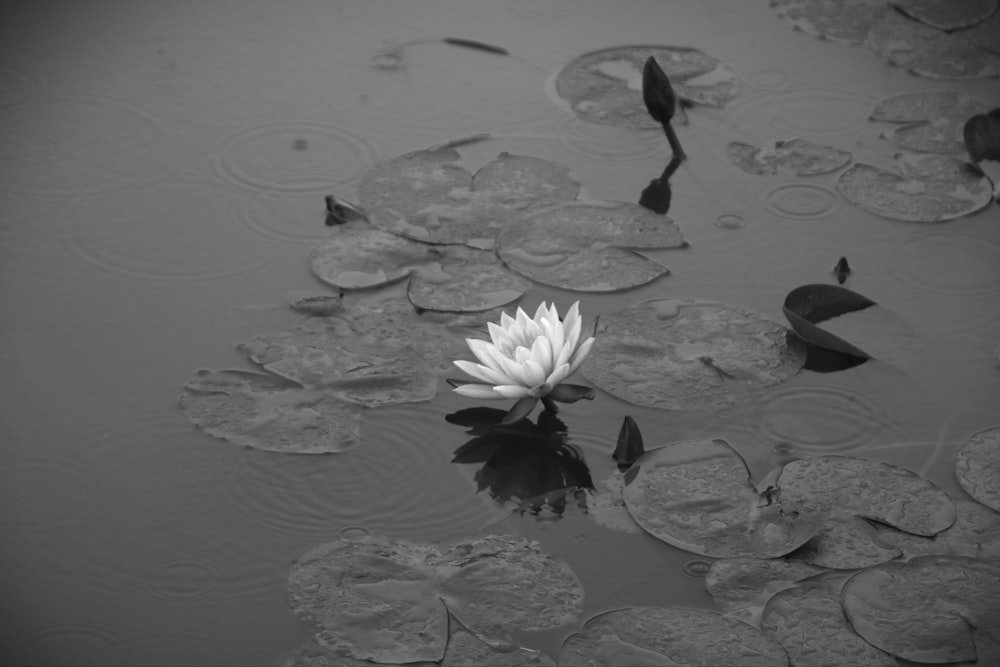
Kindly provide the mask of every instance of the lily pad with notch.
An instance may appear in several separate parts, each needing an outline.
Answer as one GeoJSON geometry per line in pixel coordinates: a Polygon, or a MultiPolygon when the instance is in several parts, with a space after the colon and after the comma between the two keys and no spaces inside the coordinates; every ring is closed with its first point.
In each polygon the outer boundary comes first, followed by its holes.
{"type": "Polygon", "coordinates": [[[980,23],[995,13],[998,7],[998,0],[967,0],[944,2],[929,0],[891,0],[893,6],[902,12],[926,25],[945,31],[951,31],[971,27],[980,23]]]}
{"type": "Polygon", "coordinates": [[[872,213],[891,219],[914,222],[940,222],[968,215],[984,208],[991,202],[991,184],[980,172],[954,157],[939,155],[902,155],[895,156],[896,169],[892,171],[864,163],[857,163],[840,175],[837,185],[838,191],[850,202],[872,213]]]}
{"type": "Polygon", "coordinates": [[[545,209],[512,222],[497,238],[497,254],[511,269],[537,282],[577,291],[614,291],[644,284],[670,272],[664,267],[630,249],[687,247],[680,231],[670,219],[636,204],[612,201],[574,201],[545,209]]]}
{"type": "Polygon", "coordinates": [[[800,561],[781,558],[766,558],[740,557],[736,558],[724,558],[713,561],[705,577],[705,588],[716,603],[726,614],[757,626],[766,603],[776,592],[792,586],[798,582],[823,573],[826,569],[800,561]]]}
{"type": "Polygon", "coordinates": [[[321,545],[300,556],[289,574],[288,589],[292,611],[315,628],[315,640],[325,648],[361,659],[391,663],[442,660],[448,643],[448,614],[458,619],[465,628],[493,647],[513,647],[509,632],[553,628],[572,622],[582,609],[583,589],[568,565],[543,552],[535,541],[492,535],[437,545],[370,536],[354,541],[340,540],[321,545]]]}
{"type": "Polygon", "coordinates": [[[715,557],[743,557],[774,558],[796,550],[816,534],[826,520],[826,511],[807,499],[801,501],[760,494],[750,480],[750,474],[742,457],[723,439],[676,442],[647,452],[638,459],[625,474],[623,495],[628,511],[640,526],[655,537],[677,547],[697,554],[715,557]]]}
{"type": "Polygon", "coordinates": [[[788,21],[796,28],[812,36],[834,41],[860,44],[864,42],[869,28],[877,18],[890,9],[887,0],[850,0],[846,2],[831,3],[827,0],[770,0],[770,6],[776,9],[778,15],[788,21]]]}
{"type": "Polygon", "coordinates": [[[1000,566],[995,562],[959,556],[917,556],[905,562],[893,561],[862,570],[847,581],[842,592],[842,603],[845,614],[857,633],[874,646],[905,660],[922,663],[954,663],[970,661],[983,665],[1000,663],[1000,566]]]}
{"type": "Polygon", "coordinates": [[[989,107],[985,101],[975,97],[951,91],[934,91],[902,94],[884,99],[874,108],[870,120],[904,124],[887,135],[889,139],[902,148],[917,151],[943,153],[956,153],[964,151],[963,128],[969,117],[989,111],[989,107]]]}
{"type": "Polygon", "coordinates": [[[921,76],[943,79],[965,79],[989,77],[996,77],[998,73],[991,61],[991,57],[975,44],[963,38],[960,32],[943,32],[911,18],[898,11],[882,12],[869,29],[866,42],[873,50],[891,63],[921,76]]]}
{"type": "Polygon", "coordinates": [[[920,555],[938,554],[970,556],[985,559],[1000,560],[1000,513],[974,501],[958,499],[953,501],[956,507],[957,517],[955,522],[952,526],[932,537],[923,537],[900,531],[885,525],[876,526],[882,541],[900,550],[904,560],[920,555]]]}
{"type": "Polygon", "coordinates": [[[977,432],[969,437],[959,450],[956,456],[954,466],[956,476],[963,489],[978,502],[1000,513],[1000,426],[977,432]]]}
{"type": "MultiPolygon", "coordinates": [[[[578,117],[592,122],[634,129],[659,129],[662,125],[647,113],[642,97],[642,82],[644,66],[648,58],[652,56],[671,82],[677,97],[698,104],[721,108],[739,93],[739,78],[731,68],[715,58],[697,49],[684,47],[645,45],[634,45],[609,48],[582,54],[559,71],[555,84],[557,95],[568,103],[578,117]]],[[[685,125],[687,121],[682,105],[677,105],[672,122],[685,125]]]]}
{"type": "Polygon", "coordinates": [[[848,164],[852,158],[851,153],[829,146],[822,146],[801,138],[784,141],[777,141],[773,148],[759,148],[750,144],[739,142],[730,142],[726,150],[731,162],[748,173],[760,175],[771,175],[786,172],[801,176],[827,173],[838,170],[848,164]]]}
{"type": "Polygon", "coordinates": [[[200,370],[185,384],[179,403],[188,419],[197,427],[217,438],[252,448],[285,453],[314,454],[344,452],[360,445],[362,409],[360,405],[273,375],[241,370],[200,370]]]}
{"type": "Polygon", "coordinates": [[[611,667],[621,665],[704,665],[779,666],[788,664],[787,655],[779,644],[751,625],[709,610],[677,607],[630,607],[602,613],[588,620],[580,631],[569,636],[563,643],[559,656],[559,665],[581,665],[611,667]]]}
{"type": "Polygon", "coordinates": [[[368,212],[372,224],[382,229],[420,242],[436,244],[463,244],[478,248],[491,248],[495,236],[508,222],[511,216],[535,208],[575,199],[580,187],[566,166],[538,158],[502,153],[473,175],[460,164],[461,156],[452,147],[421,150],[377,163],[363,175],[357,189],[360,202],[368,212]]]}
{"type": "Polygon", "coordinates": [[[408,284],[407,295],[413,306],[419,309],[452,312],[474,312],[485,311],[508,304],[522,297],[531,286],[530,281],[509,270],[499,261],[494,252],[479,250],[463,246],[443,246],[437,262],[423,266],[414,272],[408,284]]]}
{"type": "Polygon", "coordinates": [[[806,356],[805,346],[783,326],[742,308],[717,303],[668,299],[641,302],[601,319],[594,346],[582,373],[597,387],[633,404],[671,410],[716,410],[730,405],[747,392],[775,385],[795,375],[801,368],[806,356]]]}

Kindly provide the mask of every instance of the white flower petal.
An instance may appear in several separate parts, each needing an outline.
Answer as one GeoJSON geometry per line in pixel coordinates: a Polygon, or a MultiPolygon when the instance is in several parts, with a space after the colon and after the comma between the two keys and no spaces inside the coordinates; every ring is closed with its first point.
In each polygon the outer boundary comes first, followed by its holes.
{"type": "Polygon", "coordinates": [[[515,361],[508,358],[500,358],[500,362],[504,373],[511,378],[510,384],[514,384],[527,387],[528,383],[523,367],[515,361]]]}
{"type": "Polygon", "coordinates": [[[525,386],[529,388],[535,387],[545,382],[547,373],[545,369],[533,359],[529,359],[521,365],[525,376],[525,386]]]}
{"type": "Polygon", "coordinates": [[[460,369],[469,375],[479,380],[492,384],[506,384],[511,381],[506,375],[499,371],[485,366],[468,361],[462,360],[457,360],[452,362],[460,369]]]}
{"type": "Polygon", "coordinates": [[[570,369],[569,364],[563,363],[555,368],[546,379],[546,383],[554,387],[561,383],[566,378],[570,375],[570,369]]]}
{"type": "Polygon", "coordinates": [[[487,385],[473,384],[465,384],[454,388],[453,391],[467,397],[479,399],[486,399],[491,400],[505,398],[502,394],[497,393],[494,388],[487,385]]]}
{"type": "Polygon", "coordinates": [[[496,394],[504,398],[522,398],[530,395],[530,390],[526,387],[519,385],[499,385],[491,389],[496,393],[496,394]]]}
{"type": "Polygon", "coordinates": [[[522,345],[516,348],[511,358],[518,364],[524,364],[528,360],[532,358],[532,352],[529,348],[522,345]]]}
{"type": "Polygon", "coordinates": [[[553,357],[550,342],[546,336],[541,336],[533,342],[531,353],[531,357],[543,368],[546,373],[550,372],[552,368],[553,357]]]}
{"type": "Polygon", "coordinates": [[[466,339],[468,346],[478,360],[485,366],[499,370],[500,368],[495,361],[497,354],[496,347],[490,342],[478,339],[466,339]]]}
{"type": "Polygon", "coordinates": [[[592,336],[582,343],[573,355],[569,363],[570,367],[569,375],[578,369],[589,354],[592,346],[595,340],[592,336]]]}

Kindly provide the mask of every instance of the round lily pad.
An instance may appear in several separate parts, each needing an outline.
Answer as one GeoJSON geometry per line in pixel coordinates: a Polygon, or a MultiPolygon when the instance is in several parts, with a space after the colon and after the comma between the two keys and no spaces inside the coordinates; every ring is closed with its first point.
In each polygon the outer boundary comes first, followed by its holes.
{"type": "Polygon", "coordinates": [[[609,291],[623,289],[643,284],[669,272],[666,268],[625,248],[662,248],[681,247],[685,245],[679,230],[670,219],[635,204],[609,201],[576,201],[545,209],[533,215],[513,221],[497,238],[497,253],[508,266],[519,273],[538,282],[577,291],[609,291]]]}
{"type": "Polygon", "coordinates": [[[906,124],[896,129],[888,136],[895,144],[910,150],[943,153],[955,153],[964,151],[963,128],[968,118],[988,111],[989,107],[986,102],[978,98],[953,92],[923,92],[902,94],[885,99],[878,104],[871,115],[872,120],[906,124]]]}
{"type": "MultiPolygon", "coordinates": [[[[866,567],[888,561],[900,556],[901,550],[882,539],[878,530],[867,521],[855,515],[831,517],[819,532],[793,555],[797,560],[824,568],[848,570],[866,567]]],[[[841,515],[840,508],[832,508],[832,514],[841,515]]]]}
{"type": "Polygon", "coordinates": [[[634,404],[664,409],[715,410],[732,404],[744,391],[774,385],[796,374],[806,359],[804,347],[796,337],[789,337],[785,327],[741,308],[714,303],[662,299],[643,302],[601,319],[595,343],[583,371],[586,377],[599,388],[634,404]]]}
{"type": "Polygon", "coordinates": [[[850,162],[852,158],[851,153],[828,146],[821,146],[804,139],[797,138],[792,140],[775,142],[774,148],[761,148],[741,142],[731,142],[727,147],[727,152],[731,161],[746,172],[761,175],[772,175],[781,172],[787,172],[802,176],[826,173],[838,170],[850,162]]]}
{"type": "Polygon", "coordinates": [[[849,579],[842,590],[842,605],[850,623],[865,640],[881,649],[906,660],[923,663],[949,663],[978,660],[978,664],[998,664],[1000,656],[1000,564],[966,557],[929,555],[916,557],[905,562],[894,561],[863,570],[849,579]]]}
{"type": "Polygon", "coordinates": [[[425,361],[419,349],[389,349],[379,345],[368,346],[360,353],[346,349],[342,330],[332,325],[301,327],[269,335],[260,335],[236,347],[251,360],[274,373],[310,388],[321,388],[345,399],[372,407],[397,403],[431,400],[437,391],[436,370],[425,361]]]}
{"type": "Polygon", "coordinates": [[[944,2],[933,0],[891,0],[894,6],[909,16],[929,26],[947,31],[970,27],[979,23],[996,12],[998,5],[998,0],[951,0],[944,2]]]}
{"type": "Polygon", "coordinates": [[[1000,426],[981,431],[973,435],[962,445],[955,458],[955,474],[962,488],[977,501],[1000,513],[1000,426]]]}
{"type": "Polygon", "coordinates": [[[873,50],[893,64],[925,77],[948,79],[964,79],[997,76],[997,72],[988,55],[979,48],[956,33],[943,32],[912,19],[896,11],[882,12],[869,29],[867,43],[873,50]]]}
{"type": "Polygon", "coordinates": [[[358,186],[359,201],[368,212],[370,221],[379,228],[422,242],[440,244],[465,244],[480,248],[490,248],[498,231],[506,225],[511,215],[532,208],[575,199],[580,184],[572,178],[567,167],[542,159],[503,153],[482,168],[474,176],[460,164],[460,155],[452,147],[413,152],[375,164],[362,178],[358,186]]]}
{"type": "Polygon", "coordinates": [[[1000,560],[1000,513],[972,500],[953,500],[957,513],[956,521],[952,526],[931,538],[913,535],[884,525],[876,525],[882,541],[900,550],[904,560],[918,555],[937,554],[946,554],[970,556],[986,559],[1000,560]]]}
{"type": "MultiPolygon", "coordinates": [[[[662,126],[647,113],[642,97],[642,75],[646,60],[652,56],[668,77],[677,96],[704,105],[722,107],[739,93],[738,76],[727,65],[697,49],[682,47],[641,45],[605,48],[579,56],[560,71],[555,82],[557,95],[569,103],[577,116],[588,121],[637,129],[658,129],[662,126]]],[[[673,123],[684,124],[688,121],[679,105],[673,118],[673,123]]]]}
{"type": "Polygon", "coordinates": [[[583,592],[579,582],[566,564],[542,552],[535,541],[493,535],[440,545],[426,544],[371,536],[355,541],[338,540],[312,549],[297,560],[288,578],[291,610],[316,628],[316,640],[324,647],[362,659],[399,664],[421,660],[440,661],[446,650],[449,612],[480,639],[494,646],[511,647],[508,632],[554,627],[572,622],[582,606],[583,592]]]}
{"type": "Polygon", "coordinates": [[[761,630],[781,644],[788,653],[790,663],[799,667],[834,665],[851,665],[855,667],[895,667],[897,663],[894,657],[870,644],[858,635],[844,617],[839,592],[823,584],[807,584],[785,589],[777,593],[766,605],[761,621],[761,630]]]}
{"type": "Polygon", "coordinates": [[[472,312],[488,310],[508,304],[520,298],[531,287],[531,282],[507,269],[498,259],[494,252],[474,249],[463,246],[446,246],[442,250],[439,262],[421,267],[411,278],[407,290],[409,301],[418,309],[454,312],[472,312]]]}
{"type": "Polygon", "coordinates": [[[705,588],[726,614],[756,625],[766,603],[776,592],[789,587],[800,581],[824,572],[823,568],[800,561],[781,558],[771,559],[743,557],[720,559],[713,561],[705,577],[705,588]]]}
{"type": "Polygon", "coordinates": [[[571,635],[564,641],[559,657],[559,665],[599,666],[642,665],[740,665],[746,667],[756,665],[772,667],[789,664],[783,648],[755,627],[715,612],[699,609],[656,607],[631,607],[602,613],[588,620],[582,631],[571,635]]]}
{"type": "Polygon", "coordinates": [[[382,286],[406,278],[416,267],[435,261],[439,255],[431,247],[376,228],[364,221],[354,221],[334,226],[329,237],[315,246],[310,253],[310,263],[313,273],[322,281],[338,289],[356,289],[382,286]]]}
{"type": "Polygon", "coordinates": [[[199,370],[185,385],[180,400],[181,408],[195,426],[218,438],[249,447],[276,452],[309,454],[343,452],[360,445],[361,406],[320,391],[306,389],[294,382],[272,375],[236,370],[199,370]]]}
{"type": "Polygon", "coordinates": [[[718,557],[752,556],[762,558],[771,558],[790,553],[808,541],[824,522],[826,515],[812,503],[782,500],[760,495],[751,483],[749,473],[742,458],[725,440],[679,441],[648,452],[635,461],[626,474],[623,495],[628,511],[644,530],[667,543],[697,554],[718,557]]]}
{"type": "Polygon", "coordinates": [[[770,6],[774,7],[780,16],[805,33],[821,38],[858,44],[864,42],[870,25],[889,8],[888,0],[850,0],[846,2],[831,3],[826,0],[770,0],[770,6]]]}
{"type": "Polygon", "coordinates": [[[798,501],[813,501],[835,512],[872,519],[918,535],[931,536],[943,531],[954,523],[956,516],[955,506],[946,493],[931,482],[908,470],[887,463],[858,458],[834,455],[828,455],[790,461],[783,466],[777,482],[783,500],[798,501]]]}
{"type": "Polygon", "coordinates": [[[841,194],[850,202],[868,211],[890,219],[918,222],[938,222],[964,216],[986,207],[991,201],[991,185],[983,175],[968,167],[964,162],[950,157],[935,155],[901,155],[896,158],[897,171],[889,171],[867,164],[857,163],[840,175],[837,186],[841,194]]]}

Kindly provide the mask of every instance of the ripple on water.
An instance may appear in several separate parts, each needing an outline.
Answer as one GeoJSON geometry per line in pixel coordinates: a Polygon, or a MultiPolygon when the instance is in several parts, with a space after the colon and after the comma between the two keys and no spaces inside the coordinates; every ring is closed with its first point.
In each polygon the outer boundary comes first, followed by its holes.
{"type": "Polygon", "coordinates": [[[84,461],[69,455],[59,456],[50,452],[40,452],[30,456],[6,458],[0,472],[0,486],[3,490],[5,510],[0,515],[0,535],[9,538],[14,535],[62,529],[87,520],[99,512],[109,501],[105,493],[106,480],[84,461]]]}
{"type": "Polygon", "coordinates": [[[83,200],[73,208],[65,232],[59,237],[71,255],[102,271],[130,278],[158,282],[200,282],[241,278],[260,270],[268,261],[266,247],[238,231],[243,219],[263,215],[258,198],[224,190],[212,183],[167,183],[155,189],[145,189],[115,198],[94,198],[83,200]]]}
{"type": "Polygon", "coordinates": [[[774,187],[764,192],[763,197],[765,208],[769,212],[785,218],[799,220],[816,220],[828,217],[837,212],[842,206],[841,200],[832,189],[819,185],[799,183],[789,183],[774,187]]]}
{"type": "Polygon", "coordinates": [[[158,597],[173,599],[186,599],[202,597],[211,593],[217,588],[221,574],[219,567],[210,561],[193,558],[184,558],[167,561],[159,564],[150,571],[147,586],[158,597]]]}
{"type": "Polygon", "coordinates": [[[562,18],[576,13],[579,8],[578,3],[574,0],[510,0],[509,5],[514,11],[532,18],[549,19],[562,18]]]}
{"type": "Polygon", "coordinates": [[[884,441],[893,425],[874,402],[864,396],[839,387],[798,384],[776,388],[761,399],[755,428],[779,457],[797,458],[805,454],[838,453],[863,448],[877,442],[884,441]]]}
{"type": "Polygon", "coordinates": [[[961,223],[954,223],[943,227],[907,229],[907,235],[898,237],[887,250],[886,270],[893,279],[903,285],[938,294],[965,296],[982,296],[1000,293],[1000,243],[996,238],[960,228],[961,223]]]}
{"type": "Polygon", "coordinates": [[[148,107],[107,96],[87,96],[39,97],[33,97],[31,115],[17,124],[17,132],[5,132],[0,139],[0,149],[4,155],[2,187],[12,191],[45,196],[64,196],[133,189],[157,181],[174,168],[185,138],[177,123],[159,108],[148,107]]]}
{"type": "Polygon", "coordinates": [[[487,499],[480,498],[450,461],[453,451],[463,441],[457,432],[454,448],[442,443],[440,438],[425,438],[420,434],[440,432],[442,415],[425,403],[386,407],[364,412],[361,446],[345,455],[311,456],[291,456],[246,449],[234,462],[234,468],[222,483],[237,512],[276,534],[314,539],[330,539],[340,531],[358,535],[365,531],[399,537],[423,537],[473,531],[496,518],[487,499]]]}
{"type": "MultiPolygon", "coordinates": [[[[825,134],[842,134],[867,125],[872,105],[871,101],[855,93],[846,90],[830,89],[797,89],[778,92],[765,98],[763,102],[764,107],[755,111],[771,122],[777,129],[792,133],[825,134]]],[[[774,137],[780,139],[786,137],[774,137]]]]}
{"type": "Polygon", "coordinates": [[[216,166],[224,177],[237,184],[257,191],[280,192],[326,192],[335,186],[350,183],[373,163],[376,154],[372,144],[344,127],[316,122],[282,122],[263,124],[243,129],[231,135],[224,140],[216,166]]]}
{"type": "Polygon", "coordinates": [[[783,70],[774,68],[759,68],[748,73],[741,78],[749,85],[760,90],[771,91],[782,90],[792,85],[793,81],[792,75],[783,70]]]}
{"type": "MultiPolygon", "coordinates": [[[[583,121],[571,113],[565,113],[550,124],[554,137],[559,145],[576,155],[605,162],[632,162],[662,156],[664,167],[669,160],[669,146],[661,130],[637,131],[583,121]]],[[[658,171],[649,174],[650,180],[661,175],[658,171]]],[[[683,143],[685,129],[681,127],[680,134],[683,143]]]]}
{"type": "Polygon", "coordinates": [[[37,79],[27,71],[11,66],[0,66],[0,109],[19,106],[29,101],[38,91],[39,83],[37,79]]]}
{"type": "Polygon", "coordinates": [[[255,196],[255,204],[253,208],[245,208],[238,214],[238,221],[251,233],[267,240],[300,245],[311,245],[328,236],[330,231],[324,226],[325,216],[324,200],[313,193],[301,194],[276,194],[262,193],[255,196]]]}
{"type": "Polygon", "coordinates": [[[715,226],[724,229],[732,230],[741,228],[745,226],[746,222],[742,215],[735,213],[720,213],[714,222],[715,226]]]}
{"type": "Polygon", "coordinates": [[[6,647],[5,658],[8,664],[42,664],[61,665],[78,664],[81,659],[98,653],[115,645],[122,638],[107,628],[86,624],[56,624],[34,629],[22,635],[11,645],[6,647]]]}

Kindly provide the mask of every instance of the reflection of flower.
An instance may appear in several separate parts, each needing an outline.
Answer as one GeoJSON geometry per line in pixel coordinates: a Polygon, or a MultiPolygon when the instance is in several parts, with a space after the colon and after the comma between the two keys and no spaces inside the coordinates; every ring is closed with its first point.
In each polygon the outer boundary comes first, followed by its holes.
{"type": "Polygon", "coordinates": [[[573,303],[562,322],[554,305],[548,306],[542,301],[532,319],[519,307],[515,317],[502,313],[500,324],[488,323],[491,341],[467,339],[468,345],[480,363],[461,360],[453,362],[476,381],[450,381],[458,393],[472,398],[489,399],[516,398],[517,402],[505,418],[507,422],[519,420],[530,413],[540,398],[551,412],[557,410],[551,401],[574,402],[582,398],[593,399],[593,390],[588,387],[561,383],[579,368],[591,349],[594,337],[581,341],[582,320],[579,314],[579,302],[573,303]]]}
{"type": "Polygon", "coordinates": [[[464,464],[477,463],[482,465],[476,472],[477,492],[487,489],[494,500],[502,504],[513,504],[521,514],[527,512],[538,517],[544,510],[559,518],[571,502],[586,510],[586,492],[595,490],[588,467],[578,448],[567,441],[566,427],[553,412],[545,411],[538,417],[537,424],[525,419],[512,424],[503,423],[504,411],[487,408],[470,408],[446,416],[449,422],[470,427],[471,439],[456,450],[452,462],[464,464]]]}

